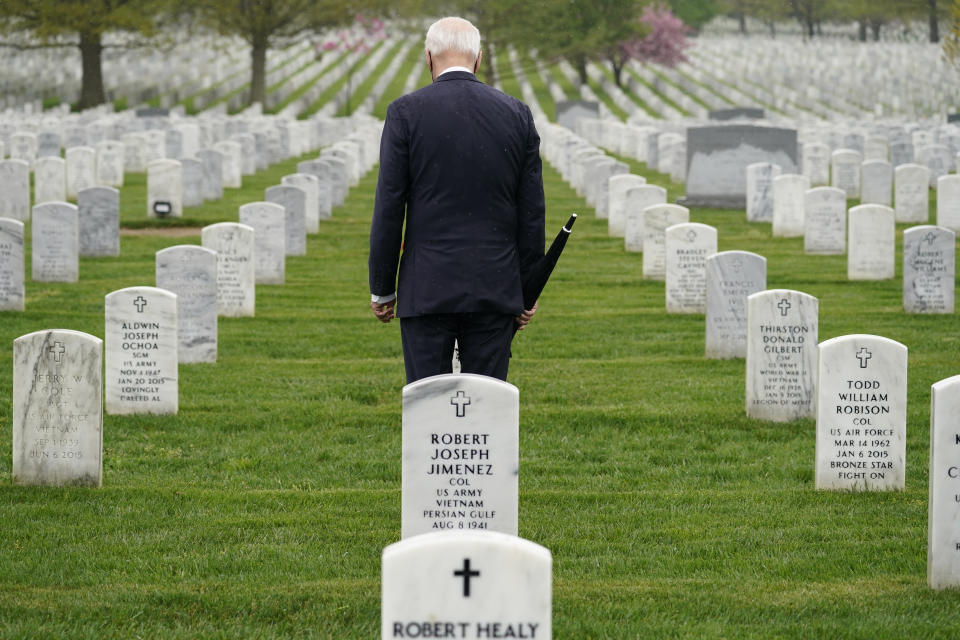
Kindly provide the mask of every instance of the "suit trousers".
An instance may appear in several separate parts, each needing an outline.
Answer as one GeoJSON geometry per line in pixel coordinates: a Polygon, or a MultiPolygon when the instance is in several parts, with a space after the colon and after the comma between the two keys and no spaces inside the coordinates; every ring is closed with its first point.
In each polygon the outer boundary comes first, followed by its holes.
{"type": "Polygon", "coordinates": [[[462,373],[479,374],[506,380],[510,356],[510,346],[514,333],[515,317],[510,314],[483,312],[472,313],[436,314],[400,318],[402,343],[407,383],[431,376],[452,373],[452,360],[455,340],[458,344],[462,373]]]}

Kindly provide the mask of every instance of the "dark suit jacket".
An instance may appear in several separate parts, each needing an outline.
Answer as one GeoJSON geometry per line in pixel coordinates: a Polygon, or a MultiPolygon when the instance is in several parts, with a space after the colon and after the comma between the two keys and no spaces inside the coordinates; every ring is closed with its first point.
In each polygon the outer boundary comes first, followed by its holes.
{"type": "Polygon", "coordinates": [[[388,108],[381,141],[379,178],[370,236],[369,279],[371,293],[382,296],[398,292],[396,315],[400,318],[437,313],[498,312],[519,315],[523,310],[521,278],[531,264],[544,255],[544,201],[538,135],[528,106],[480,82],[472,73],[454,71],[439,76],[433,84],[393,101],[388,108]]]}

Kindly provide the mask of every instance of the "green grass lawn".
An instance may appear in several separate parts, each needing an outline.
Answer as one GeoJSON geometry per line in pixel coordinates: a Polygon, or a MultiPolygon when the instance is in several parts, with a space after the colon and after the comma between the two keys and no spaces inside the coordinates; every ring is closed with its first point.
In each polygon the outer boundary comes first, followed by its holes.
{"type": "MultiPolygon", "coordinates": [[[[804,290],[820,299],[820,341],[848,333],[872,333],[898,340],[910,348],[906,491],[860,494],[813,490],[815,426],[812,419],[783,424],[747,419],[744,410],[744,362],[705,360],[703,315],[666,315],[663,284],[641,279],[641,255],[629,253],[552,169],[545,168],[548,238],[553,236],[573,210],[582,214],[532,325],[516,339],[510,381],[520,389],[520,534],[554,552],[554,635],[559,638],[956,638],[960,633],[960,592],[932,592],[926,585],[927,474],[930,384],[960,372],[960,336],[956,316],[904,315],[899,281],[847,282],[844,257],[804,256],[801,239],[772,239],[769,224],[746,224],[744,211],[693,210],[690,219],[718,227],[720,250],[743,249],[768,257],[768,287],[804,290]]],[[[217,204],[185,210],[183,223],[197,227],[195,236],[124,235],[119,258],[82,259],[79,284],[34,283],[28,279],[26,313],[0,313],[0,426],[0,574],[0,638],[375,638],[379,635],[380,552],[400,535],[400,396],[404,380],[398,324],[380,325],[369,312],[366,274],[367,236],[377,172],[371,172],[308,242],[308,256],[287,259],[287,285],[258,287],[256,318],[220,319],[218,363],[180,366],[180,413],[176,416],[104,416],[104,486],[100,490],[17,487],[10,484],[12,340],[34,330],[68,327],[103,337],[103,296],[120,287],[154,284],[154,252],[177,243],[199,243],[199,225],[237,219],[237,209],[296,168],[296,158],[249,178],[217,204]]],[[[123,226],[163,226],[146,219],[144,177],[128,175],[121,197],[123,226]]],[[[683,189],[631,162],[676,198],[683,189]]]]}

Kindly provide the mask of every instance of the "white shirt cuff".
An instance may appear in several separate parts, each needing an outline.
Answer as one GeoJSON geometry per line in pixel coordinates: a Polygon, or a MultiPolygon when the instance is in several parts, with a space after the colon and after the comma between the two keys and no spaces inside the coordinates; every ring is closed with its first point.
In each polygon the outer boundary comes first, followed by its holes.
{"type": "Polygon", "coordinates": [[[378,296],[371,293],[371,300],[373,303],[382,304],[395,300],[397,296],[395,292],[386,296],[378,296]]]}

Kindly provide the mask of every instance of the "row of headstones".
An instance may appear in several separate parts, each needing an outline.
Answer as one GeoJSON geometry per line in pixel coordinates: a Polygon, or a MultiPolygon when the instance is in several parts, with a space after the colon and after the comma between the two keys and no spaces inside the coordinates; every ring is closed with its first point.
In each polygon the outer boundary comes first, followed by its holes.
{"type": "MultiPolygon", "coordinates": [[[[678,205],[654,204],[643,210],[643,219],[653,226],[643,237],[645,277],[648,264],[657,275],[660,263],[666,267],[668,312],[673,297],[687,293],[681,284],[671,297],[670,274],[673,261],[678,280],[695,283],[698,291],[705,289],[707,358],[746,357],[746,410],[749,417],[778,421],[817,416],[816,486],[823,489],[903,489],[906,422],[906,347],[885,338],[858,335],[838,337],[820,344],[819,359],[812,346],[817,344],[817,300],[810,295],[788,290],[766,290],[766,259],[744,250],[716,253],[716,230],[709,226],[681,223],[690,213],[678,205]],[[665,261],[659,260],[661,236],[668,252],[665,261]],[[646,251],[655,252],[648,262],[646,251]]],[[[917,287],[905,285],[904,302],[919,296],[923,312],[930,297],[918,295],[915,288],[934,287],[942,298],[949,297],[949,308],[952,312],[954,232],[944,228],[918,227],[905,231],[905,255],[915,257],[903,271],[918,270],[917,287]]],[[[949,553],[938,557],[931,526],[931,586],[960,585],[960,536],[951,535],[949,553]]],[[[944,499],[938,514],[944,530],[960,509],[944,499]]],[[[640,176],[618,175],[609,179],[611,192],[629,183],[640,176]]],[[[950,416],[950,430],[960,431],[955,414],[950,416]]],[[[953,379],[953,389],[960,389],[960,377],[953,379]]]]}
{"type": "MultiPolygon", "coordinates": [[[[177,371],[178,363],[217,362],[217,316],[241,317],[254,315],[256,283],[281,284],[285,281],[285,256],[306,254],[307,209],[319,214],[319,179],[313,175],[305,173],[287,176],[288,183],[267,188],[264,202],[247,203],[239,208],[240,223],[219,223],[202,229],[202,246],[180,245],[156,252],[155,287],[130,288],[107,296],[108,410],[115,407],[117,412],[176,413],[178,404],[177,371]]],[[[77,208],[67,203],[47,203],[35,206],[33,236],[33,264],[55,253],[49,246],[61,250],[56,259],[64,262],[64,254],[72,253],[76,281],[77,208]]],[[[362,134],[371,144],[352,138],[323,152],[322,158],[335,158],[349,168],[343,194],[337,193],[339,205],[352,178],[356,180],[375,164],[378,129],[362,134]]],[[[21,271],[19,295],[22,307],[23,225],[19,221],[5,220],[0,225],[0,266],[0,284],[16,280],[17,262],[21,271]]],[[[68,419],[52,412],[25,413],[27,433],[43,433],[51,421],[75,420],[77,414],[71,410],[68,419]]],[[[85,464],[100,457],[92,451],[68,453],[61,451],[54,459],[82,459],[85,464]]],[[[27,483],[63,484],[71,481],[60,475],[42,476],[27,483]]],[[[25,460],[26,449],[15,449],[14,460],[25,460]]],[[[297,166],[304,171],[314,168],[318,159],[297,166]]],[[[56,363],[61,363],[58,346],[49,353],[56,363]]],[[[76,472],[79,478],[90,478],[89,469],[76,472]]],[[[40,405],[52,404],[49,397],[40,405]]],[[[37,402],[26,399],[30,407],[37,402]]]]}

